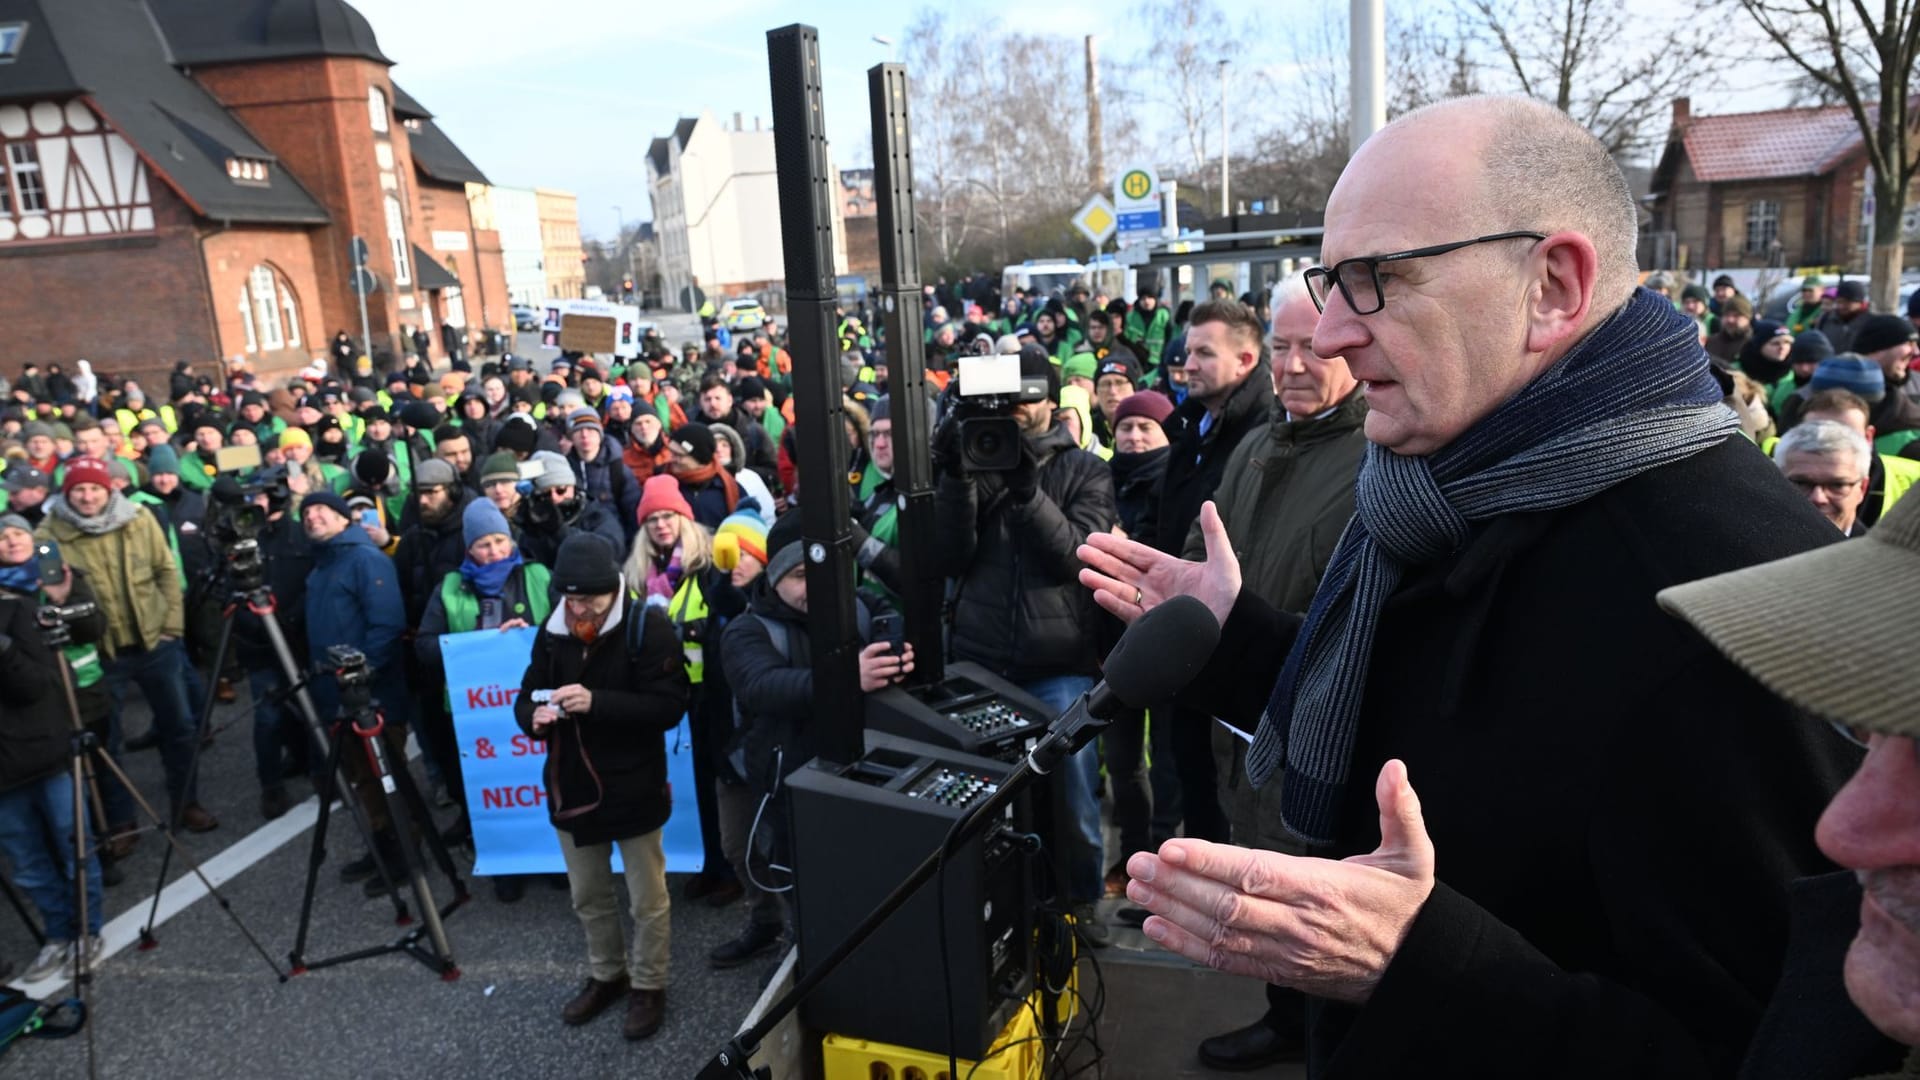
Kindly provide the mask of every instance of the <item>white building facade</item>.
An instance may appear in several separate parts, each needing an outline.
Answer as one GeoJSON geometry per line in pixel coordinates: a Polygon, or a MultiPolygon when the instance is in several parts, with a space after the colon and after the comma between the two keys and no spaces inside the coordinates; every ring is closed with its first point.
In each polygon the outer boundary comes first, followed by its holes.
{"type": "MultiPolygon", "coordinates": [[[[772,130],[756,122],[748,131],[737,113],[730,128],[703,111],[699,118],[681,118],[671,135],[653,139],[645,163],[660,269],[662,306],[674,310],[696,310],[703,296],[715,304],[743,295],[784,294],[784,269],[772,130]]],[[[834,203],[835,272],[845,272],[846,248],[838,202],[834,203]]]]}
{"type": "Polygon", "coordinates": [[[534,189],[493,186],[490,190],[490,197],[500,236],[507,288],[511,303],[538,306],[548,297],[548,286],[544,263],[543,240],[536,195],[534,189]]]}

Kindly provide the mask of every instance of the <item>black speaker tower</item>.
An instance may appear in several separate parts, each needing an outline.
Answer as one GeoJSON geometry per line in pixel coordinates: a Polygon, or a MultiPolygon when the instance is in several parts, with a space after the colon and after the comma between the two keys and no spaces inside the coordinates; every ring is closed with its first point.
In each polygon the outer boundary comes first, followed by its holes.
{"type": "Polygon", "coordinates": [[[865,752],[856,655],[860,648],[855,611],[856,562],[851,523],[839,349],[835,321],[837,287],[833,255],[831,206],[838,187],[830,167],[823,113],[818,37],[814,27],[796,24],[767,32],[778,195],[788,301],[789,351],[792,355],[799,473],[812,481],[800,493],[807,576],[808,623],[814,675],[816,742],[821,757],[836,764],[855,761],[865,752]]]}

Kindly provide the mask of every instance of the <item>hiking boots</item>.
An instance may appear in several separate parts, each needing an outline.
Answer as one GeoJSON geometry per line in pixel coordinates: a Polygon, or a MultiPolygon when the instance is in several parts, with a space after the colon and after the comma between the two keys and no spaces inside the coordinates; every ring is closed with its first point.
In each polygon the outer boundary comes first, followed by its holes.
{"type": "Polygon", "coordinates": [[[563,1006],[561,1017],[564,1023],[573,1026],[584,1024],[599,1015],[629,992],[629,984],[627,976],[623,975],[616,980],[604,982],[589,978],[581,991],[563,1006]]]}

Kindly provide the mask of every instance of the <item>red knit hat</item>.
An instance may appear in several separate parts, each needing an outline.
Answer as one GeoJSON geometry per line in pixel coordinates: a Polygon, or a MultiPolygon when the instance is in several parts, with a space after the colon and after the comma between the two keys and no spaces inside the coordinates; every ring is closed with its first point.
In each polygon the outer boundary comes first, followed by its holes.
{"type": "Polygon", "coordinates": [[[111,489],[111,477],[106,463],[96,458],[82,456],[70,459],[65,464],[65,473],[61,488],[62,495],[69,493],[78,484],[96,484],[102,487],[111,489]]]}
{"type": "Polygon", "coordinates": [[[672,511],[691,520],[693,515],[690,505],[682,494],[677,480],[670,475],[660,474],[650,477],[644,484],[642,497],[637,510],[637,521],[642,524],[652,515],[661,511],[672,511]]]}

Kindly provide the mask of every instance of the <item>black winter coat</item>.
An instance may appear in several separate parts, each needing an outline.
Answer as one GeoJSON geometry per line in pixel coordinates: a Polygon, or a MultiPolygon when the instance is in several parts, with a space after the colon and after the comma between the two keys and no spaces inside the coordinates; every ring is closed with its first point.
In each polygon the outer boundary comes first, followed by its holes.
{"type": "Polygon", "coordinates": [[[950,648],[958,659],[977,662],[1014,681],[1049,675],[1097,674],[1099,661],[1094,637],[1087,630],[1099,611],[1076,578],[1081,565],[1076,550],[1091,533],[1108,531],[1117,520],[1111,476],[1105,462],[1075,446],[1067,428],[1056,424],[1043,435],[1027,439],[1038,459],[1036,492],[1027,501],[1015,501],[998,477],[942,474],[935,495],[940,562],[949,576],[959,578],[950,648]]]}
{"type": "MultiPolygon", "coordinates": [[[[67,660],[46,644],[35,615],[42,598],[0,591],[0,791],[9,791],[65,769],[72,726],[59,668],[67,660]]],[[[69,631],[75,644],[97,644],[107,632],[107,616],[97,606],[92,614],[72,624],[69,631]]],[[[95,596],[76,568],[68,605],[96,602],[95,596]]],[[[84,722],[89,721],[87,699],[105,686],[103,681],[92,690],[78,690],[84,722]]]]}
{"type": "MultiPolygon", "coordinates": [[[[725,626],[719,651],[725,656],[726,677],[745,726],[739,737],[746,780],[756,792],[771,792],[775,782],[817,755],[811,643],[805,616],[785,603],[763,576],[751,588],[750,617],[736,617],[725,626]],[[785,625],[787,653],[777,650],[764,620],[785,625]]],[[[869,628],[874,610],[865,597],[856,595],[858,625],[869,628]]]]}
{"type": "MultiPolygon", "coordinates": [[[[1333,858],[1374,851],[1380,838],[1373,783],[1386,759],[1405,759],[1435,848],[1439,881],[1365,1007],[1314,1002],[1310,1019],[1309,1073],[1317,1077],[1439,1076],[1524,1077],[1729,1076],[1736,1070],[1779,974],[1786,946],[1788,882],[1832,869],[1812,843],[1816,818],[1862,757],[1857,746],[1775,698],[1653,601],[1658,589],[1834,543],[1839,535],[1746,439],[1735,437],[1691,458],[1647,472],[1564,510],[1510,515],[1479,524],[1461,552],[1407,572],[1379,622],[1333,858]]],[[[1253,731],[1300,623],[1242,592],[1212,658],[1181,701],[1253,731]]]]}
{"type": "Polygon", "coordinates": [[[1159,490],[1171,453],[1171,446],[1139,454],[1124,454],[1116,452],[1108,461],[1113,480],[1116,506],[1120,525],[1130,538],[1137,538],[1137,532],[1159,490]]]}
{"type": "Polygon", "coordinates": [[[406,608],[409,626],[418,628],[428,604],[447,573],[458,569],[466,555],[463,533],[463,516],[466,505],[477,496],[464,486],[455,488],[457,502],[447,517],[437,524],[428,524],[420,517],[417,492],[409,494],[403,522],[411,522],[402,534],[393,556],[406,608]]]}
{"type": "Polygon", "coordinates": [[[577,846],[587,846],[640,836],[660,828],[671,813],[664,734],[679,723],[688,704],[689,687],[680,644],[666,615],[656,607],[638,604],[641,617],[647,620],[638,652],[629,651],[624,617],[633,617],[637,601],[630,594],[622,600],[623,623],[606,627],[590,646],[556,628],[564,626],[565,608],[558,607],[537,635],[515,704],[515,718],[522,730],[532,737],[533,692],[578,683],[592,692],[593,706],[586,714],[570,715],[546,730],[547,756],[544,772],[549,816],[556,828],[571,834],[577,846]]]}
{"type": "MultiPolygon", "coordinates": [[[[290,512],[267,524],[257,539],[266,565],[266,582],[274,591],[276,621],[287,640],[296,664],[304,669],[310,660],[306,630],[307,579],[313,567],[313,547],[296,518],[290,512]]],[[[280,671],[279,661],[260,618],[243,604],[236,611],[232,639],[242,665],[251,671],[280,671]]]]}
{"type": "Polygon", "coordinates": [[[1158,496],[1140,523],[1140,533],[1132,539],[1178,556],[1203,504],[1212,497],[1233,451],[1248,434],[1269,421],[1274,396],[1268,362],[1262,358],[1241,385],[1234,390],[1220,416],[1201,434],[1201,422],[1207,410],[1199,400],[1190,397],[1176,409],[1166,426],[1169,431],[1178,431],[1158,496]]]}
{"type": "Polygon", "coordinates": [[[568,461],[577,479],[580,493],[591,502],[604,508],[621,530],[623,540],[630,540],[638,528],[636,514],[641,492],[622,459],[619,445],[612,440],[602,437],[599,455],[590,461],[581,461],[576,452],[568,454],[568,461]]]}

